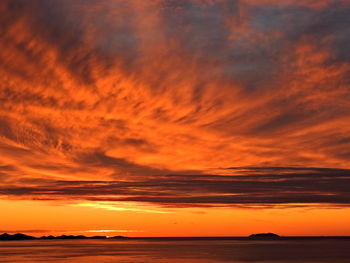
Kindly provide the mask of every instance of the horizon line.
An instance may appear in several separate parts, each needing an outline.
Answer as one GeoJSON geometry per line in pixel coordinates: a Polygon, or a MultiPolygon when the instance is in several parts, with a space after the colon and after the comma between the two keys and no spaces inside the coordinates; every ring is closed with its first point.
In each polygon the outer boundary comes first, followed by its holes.
{"type": "MultiPolygon", "coordinates": [[[[51,236],[57,237],[62,236],[80,236],[91,237],[102,236],[107,238],[120,237],[120,236],[125,237],[132,239],[139,238],[248,238],[252,236],[252,235],[261,234],[275,234],[273,233],[252,233],[254,234],[245,235],[241,235],[237,236],[233,235],[228,235],[198,236],[135,236],[115,235],[111,236],[107,235],[88,235],[90,236],[82,235],[65,234],[57,235],[39,235],[41,236],[34,235],[29,235],[31,236],[37,238],[51,236]]],[[[350,238],[350,235],[282,235],[276,234],[278,235],[274,237],[276,238],[318,238],[327,237],[331,238],[342,237],[346,237],[350,238]]],[[[1,234],[0,235],[0,236],[6,234],[11,235],[22,234],[30,236],[24,231],[22,232],[17,232],[7,231],[1,234]]]]}

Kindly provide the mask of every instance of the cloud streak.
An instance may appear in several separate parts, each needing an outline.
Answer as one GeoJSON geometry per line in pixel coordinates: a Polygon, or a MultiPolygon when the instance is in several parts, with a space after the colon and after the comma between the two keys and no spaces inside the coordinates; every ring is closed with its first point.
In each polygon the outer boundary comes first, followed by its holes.
{"type": "Polygon", "coordinates": [[[169,206],[255,204],[312,203],[348,204],[348,164],[350,160],[350,81],[349,77],[350,61],[348,46],[350,38],[349,2],[344,0],[304,1],[250,0],[132,1],[34,0],[3,0],[0,4],[0,175],[2,196],[21,198],[90,200],[101,201],[146,202],[169,206]],[[231,170],[218,168],[231,166],[260,167],[256,170],[243,168],[240,174],[231,175],[231,170]]]}
{"type": "Polygon", "coordinates": [[[344,169],[275,167],[256,168],[251,167],[249,168],[236,168],[226,169],[225,174],[177,175],[158,175],[145,178],[140,177],[127,181],[57,181],[49,180],[43,181],[39,180],[29,186],[23,186],[23,182],[11,185],[1,185],[0,194],[9,198],[15,198],[51,200],[72,200],[79,202],[78,206],[88,206],[113,210],[125,210],[149,212],[160,212],[131,204],[136,203],[148,203],[166,207],[227,206],[234,206],[238,205],[260,207],[267,207],[294,204],[309,206],[321,204],[332,206],[342,205],[348,207],[350,200],[350,193],[348,188],[350,181],[350,170],[344,169]],[[132,203],[127,206],[117,206],[126,203],[132,203]]]}

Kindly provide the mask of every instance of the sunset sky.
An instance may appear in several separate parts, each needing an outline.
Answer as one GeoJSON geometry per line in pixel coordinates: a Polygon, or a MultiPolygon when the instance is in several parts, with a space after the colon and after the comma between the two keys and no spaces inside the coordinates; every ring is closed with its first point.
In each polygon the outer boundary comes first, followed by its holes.
{"type": "Polygon", "coordinates": [[[0,0],[0,232],[22,232],[33,235],[62,234],[152,236],[243,236],[258,232],[275,232],[282,235],[350,235],[350,0],[25,0],[0,0]]]}

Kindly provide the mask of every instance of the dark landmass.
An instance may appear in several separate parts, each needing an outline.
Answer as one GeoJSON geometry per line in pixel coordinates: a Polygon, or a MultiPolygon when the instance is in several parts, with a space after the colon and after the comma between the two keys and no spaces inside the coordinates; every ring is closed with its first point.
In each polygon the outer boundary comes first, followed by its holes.
{"type": "Polygon", "coordinates": [[[82,235],[76,235],[78,236],[71,235],[51,236],[53,235],[39,237],[35,237],[19,233],[11,235],[12,234],[5,233],[1,235],[0,236],[0,240],[5,241],[10,240],[8,241],[15,240],[61,240],[84,239],[105,239],[109,238],[116,239],[123,239],[128,237],[120,236],[111,237],[103,236],[95,236],[89,237],[82,235]]]}
{"type": "Polygon", "coordinates": [[[5,233],[1,235],[0,236],[0,240],[31,240],[36,239],[35,237],[19,233],[11,235],[6,233],[5,233]]]}
{"type": "Polygon", "coordinates": [[[249,238],[260,239],[271,239],[282,238],[278,235],[273,233],[256,233],[258,234],[253,234],[249,236],[249,238]]]}

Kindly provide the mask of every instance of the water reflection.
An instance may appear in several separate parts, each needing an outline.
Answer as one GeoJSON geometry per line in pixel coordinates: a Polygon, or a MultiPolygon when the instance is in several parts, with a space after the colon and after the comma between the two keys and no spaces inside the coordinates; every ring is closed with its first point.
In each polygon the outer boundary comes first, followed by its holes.
{"type": "Polygon", "coordinates": [[[231,262],[236,263],[259,262],[269,263],[286,262],[324,262],[341,263],[350,262],[350,240],[318,240],[270,241],[249,241],[221,240],[216,240],[79,240],[60,240],[16,241],[0,242],[0,262],[71,262],[75,263],[88,262],[102,262],[141,263],[150,262],[161,263],[165,262],[172,263],[184,262],[191,263],[216,263],[231,262]]]}

